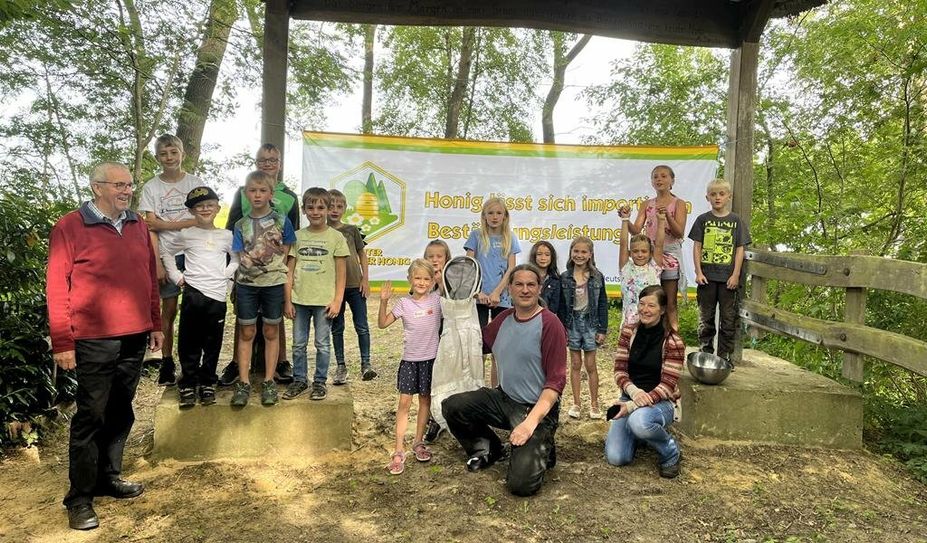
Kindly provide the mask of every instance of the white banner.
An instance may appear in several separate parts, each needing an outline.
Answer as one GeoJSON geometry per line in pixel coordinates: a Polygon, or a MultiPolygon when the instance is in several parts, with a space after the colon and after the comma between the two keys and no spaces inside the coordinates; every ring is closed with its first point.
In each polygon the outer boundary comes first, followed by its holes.
{"type": "MultiPolygon", "coordinates": [[[[711,209],[705,198],[706,184],[717,174],[717,146],[667,148],[663,147],[593,146],[498,143],[304,132],[302,190],[312,187],[336,188],[346,194],[347,208],[343,221],[358,226],[367,237],[371,281],[393,280],[404,281],[410,260],[422,256],[427,242],[437,237],[447,242],[454,255],[463,254],[463,245],[472,229],[479,228],[482,202],[493,195],[505,198],[511,217],[511,226],[522,248],[517,261],[526,263],[531,246],[538,240],[549,240],[557,250],[560,271],[565,269],[570,241],[580,234],[593,238],[596,263],[609,284],[609,295],[617,295],[619,222],[616,208],[631,204],[633,220],[640,205],[656,195],[649,181],[652,168],[663,163],[673,168],[677,177],[672,192],[686,203],[689,212],[686,233],[697,215],[711,209]]],[[[683,250],[689,285],[693,286],[692,244],[686,239],[683,250]]]]}

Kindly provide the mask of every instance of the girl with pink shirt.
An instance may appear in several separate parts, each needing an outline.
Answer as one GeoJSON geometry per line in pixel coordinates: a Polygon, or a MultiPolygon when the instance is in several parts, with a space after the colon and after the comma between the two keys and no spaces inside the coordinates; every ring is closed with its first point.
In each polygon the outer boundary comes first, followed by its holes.
{"type": "Polygon", "coordinates": [[[398,299],[391,311],[387,312],[387,305],[392,293],[391,281],[387,281],[381,286],[378,325],[380,329],[386,328],[397,320],[402,320],[404,333],[404,347],[397,377],[397,385],[400,395],[396,416],[396,446],[387,468],[391,474],[398,475],[404,471],[405,456],[404,441],[408,423],[408,417],[413,395],[418,394],[418,413],[412,452],[419,462],[431,461],[432,453],[422,440],[430,414],[432,371],[438,348],[438,332],[442,319],[440,296],[435,290],[435,273],[432,264],[423,259],[415,259],[408,269],[408,280],[411,286],[411,295],[398,299]]]}
{"type": "Polygon", "coordinates": [[[660,280],[667,297],[666,311],[667,319],[674,328],[678,328],[677,294],[682,281],[683,293],[685,286],[685,277],[682,267],[682,245],[687,217],[687,208],[685,202],[674,195],[671,190],[675,182],[675,173],[668,165],[658,165],[651,171],[651,183],[656,193],[656,197],[647,201],[644,207],[640,207],[635,222],[629,225],[630,235],[638,235],[643,229],[651,240],[656,240],[659,220],[657,215],[665,215],[665,220],[662,263],[656,262],[662,269],[660,280]]]}

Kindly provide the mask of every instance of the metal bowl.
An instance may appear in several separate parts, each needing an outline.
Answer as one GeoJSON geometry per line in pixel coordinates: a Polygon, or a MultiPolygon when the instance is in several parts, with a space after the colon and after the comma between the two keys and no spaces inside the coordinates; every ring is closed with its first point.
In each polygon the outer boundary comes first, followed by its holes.
{"type": "Polygon", "coordinates": [[[733,366],[726,360],[713,354],[702,352],[692,352],[687,357],[687,366],[690,373],[695,379],[704,384],[715,385],[722,383],[729,375],[733,366]]]}

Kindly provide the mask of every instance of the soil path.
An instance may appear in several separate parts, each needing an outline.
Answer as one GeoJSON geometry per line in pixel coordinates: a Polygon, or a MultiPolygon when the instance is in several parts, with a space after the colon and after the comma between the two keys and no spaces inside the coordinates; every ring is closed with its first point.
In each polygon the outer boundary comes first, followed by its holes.
{"type": "MultiPolygon", "coordinates": [[[[0,461],[0,541],[61,542],[240,542],[263,541],[293,542],[494,541],[726,541],[927,542],[927,487],[911,479],[897,462],[862,451],[840,451],[683,440],[684,460],[682,474],[673,481],[658,478],[653,453],[643,451],[630,467],[608,467],[602,453],[605,421],[572,421],[564,414],[558,436],[558,462],[538,495],[528,499],[511,497],[504,488],[505,462],[477,475],[465,472],[462,452],[452,438],[444,434],[434,447],[435,457],[430,464],[409,463],[403,476],[390,476],[385,469],[393,437],[396,367],[401,348],[399,324],[384,331],[373,330],[373,357],[382,377],[369,383],[354,382],[354,451],[322,457],[248,462],[153,463],[145,458],[151,442],[154,407],[162,392],[150,378],[142,381],[136,403],[137,420],[126,453],[126,477],[146,483],[146,494],[135,500],[98,499],[96,509],[102,520],[100,529],[82,533],[69,530],[61,499],[67,487],[67,428],[63,428],[41,447],[19,452],[0,461]]],[[[614,345],[607,345],[599,359],[600,376],[609,376],[614,345]]],[[[609,378],[602,378],[602,398],[614,398],[616,390],[609,378]]],[[[357,350],[348,331],[349,361],[356,373],[357,350]]]]}

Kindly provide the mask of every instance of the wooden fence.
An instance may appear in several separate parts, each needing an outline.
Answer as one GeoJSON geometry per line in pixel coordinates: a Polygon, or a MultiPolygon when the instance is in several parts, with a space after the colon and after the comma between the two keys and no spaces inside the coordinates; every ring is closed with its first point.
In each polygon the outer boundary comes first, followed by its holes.
{"type": "Polygon", "coordinates": [[[907,336],[866,326],[865,321],[867,289],[888,290],[927,299],[927,264],[867,256],[832,256],[804,255],[763,251],[746,251],[746,273],[751,276],[751,286],[739,313],[748,326],[785,335],[844,352],[843,377],[859,382],[863,380],[863,356],[870,356],[905,368],[922,376],[927,376],[927,343],[907,336]],[[844,322],[827,321],[804,316],[773,307],[767,303],[767,283],[770,279],[824,287],[843,288],[846,292],[844,322]]]}

